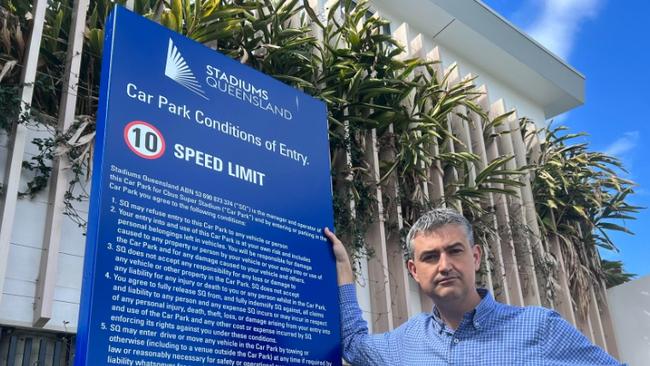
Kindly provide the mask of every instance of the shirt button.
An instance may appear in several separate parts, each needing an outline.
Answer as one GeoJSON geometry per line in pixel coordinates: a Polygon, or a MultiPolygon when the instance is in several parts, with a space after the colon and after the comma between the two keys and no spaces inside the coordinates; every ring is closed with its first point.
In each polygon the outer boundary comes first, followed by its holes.
{"type": "Polygon", "coordinates": [[[460,341],[458,338],[454,338],[453,342],[454,340],[454,343],[458,344],[460,341]]]}

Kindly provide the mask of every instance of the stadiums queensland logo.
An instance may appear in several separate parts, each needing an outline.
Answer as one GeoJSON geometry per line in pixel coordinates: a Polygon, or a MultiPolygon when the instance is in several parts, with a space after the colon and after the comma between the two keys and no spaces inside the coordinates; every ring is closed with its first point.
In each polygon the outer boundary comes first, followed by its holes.
{"type": "Polygon", "coordinates": [[[203,98],[208,99],[192,71],[178,49],[174,44],[170,37],[169,42],[165,70],[165,75],[203,98]]]}

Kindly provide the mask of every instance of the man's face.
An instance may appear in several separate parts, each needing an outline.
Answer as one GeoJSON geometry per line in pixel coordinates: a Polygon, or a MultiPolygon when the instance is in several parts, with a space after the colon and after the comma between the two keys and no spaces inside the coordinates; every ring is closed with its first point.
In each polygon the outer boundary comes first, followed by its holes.
{"type": "Polygon", "coordinates": [[[468,298],[472,291],[476,292],[475,283],[475,274],[480,265],[481,252],[479,246],[471,245],[463,228],[459,225],[452,224],[441,227],[431,233],[420,233],[413,239],[414,249],[414,257],[406,263],[409,271],[425,293],[438,305],[449,303],[461,303],[468,298]]]}

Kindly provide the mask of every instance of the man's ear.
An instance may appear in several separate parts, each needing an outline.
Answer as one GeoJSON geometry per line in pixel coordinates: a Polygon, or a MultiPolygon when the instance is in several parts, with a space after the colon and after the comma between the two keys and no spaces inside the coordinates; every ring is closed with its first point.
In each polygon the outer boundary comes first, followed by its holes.
{"type": "Polygon", "coordinates": [[[417,281],[415,282],[419,282],[418,280],[416,267],[413,259],[409,259],[406,263],[407,268],[412,277],[417,281]]]}
{"type": "Polygon", "coordinates": [[[480,269],[482,252],[481,246],[477,244],[473,244],[475,245],[472,245],[472,251],[474,262],[475,267],[475,271],[477,271],[480,269]]]}

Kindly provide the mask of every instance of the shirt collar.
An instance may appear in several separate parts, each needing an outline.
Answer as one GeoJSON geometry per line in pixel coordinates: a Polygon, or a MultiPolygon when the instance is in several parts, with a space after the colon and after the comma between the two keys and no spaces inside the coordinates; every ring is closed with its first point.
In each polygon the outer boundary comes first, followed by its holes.
{"type": "Polygon", "coordinates": [[[476,329],[479,329],[486,324],[488,320],[490,315],[494,310],[497,304],[492,295],[488,290],[480,287],[477,291],[482,299],[475,309],[473,313],[472,323],[476,329]]]}
{"type": "MultiPolygon", "coordinates": [[[[487,323],[490,314],[495,308],[497,304],[490,292],[486,289],[482,288],[478,288],[477,291],[482,300],[478,304],[475,309],[464,314],[464,320],[473,325],[475,329],[479,330],[483,325],[487,323]]],[[[432,310],[432,317],[441,328],[441,330],[446,328],[446,325],[440,316],[435,304],[432,310]]]]}

